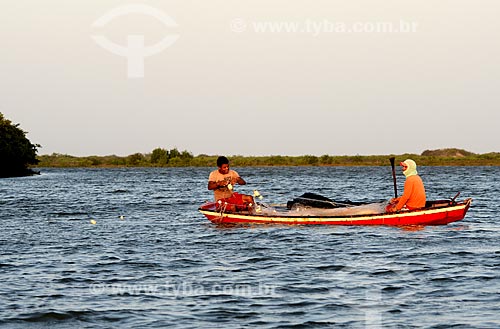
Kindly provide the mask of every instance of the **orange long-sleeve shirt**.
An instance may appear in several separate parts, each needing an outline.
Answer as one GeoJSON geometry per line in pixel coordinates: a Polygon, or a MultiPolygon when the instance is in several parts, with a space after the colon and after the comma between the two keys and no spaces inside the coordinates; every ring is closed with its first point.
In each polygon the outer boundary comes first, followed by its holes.
{"type": "Polygon", "coordinates": [[[420,176],[416,175],[411,176],[407,177],[404,186],[404,191],[402,196],[400,197],[396,206],[396,210],[400,210],[404,205],[410,210],[424,207],[426,202],[426,195],[424,185],[420,176]]]}

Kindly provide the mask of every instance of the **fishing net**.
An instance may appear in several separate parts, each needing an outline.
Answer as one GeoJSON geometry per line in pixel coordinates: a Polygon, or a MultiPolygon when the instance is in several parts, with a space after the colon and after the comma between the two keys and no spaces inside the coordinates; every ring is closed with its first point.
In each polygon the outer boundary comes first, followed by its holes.
{"type": "Polygon", "coordinates": [[[385,201],[383,202],[379,202],[353,206],[347,206],[329,209],[306,206],[299,204],[294,204],[291,209],[278,207],[266,206],[260,207],[260,211],[263,215],[284,216],[343,216],[366,215],[370,215],[381,214],[385,212],[386,207],[389,203],[389,201],[385,201]]]}

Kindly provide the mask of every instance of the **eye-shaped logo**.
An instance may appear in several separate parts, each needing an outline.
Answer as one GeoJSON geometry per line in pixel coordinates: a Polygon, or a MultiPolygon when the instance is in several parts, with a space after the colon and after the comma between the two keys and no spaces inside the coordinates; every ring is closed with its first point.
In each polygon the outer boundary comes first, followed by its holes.
{"type": "MultiPolygon", "coordinates": [[[[144,78],[144,62],[145,58],[159,53],[174,43],[180,36],[175,34],[166,36],[159,42],[152,46],[145,46],[144,41],[144,35],[127,35],[127,46],[118,45],[110,41],[104,35],[96,35],[92,36],[95,42],[103,48],[116,55],[127,58],[127,76],[130,78],[144,78]]],[[[92,25],[94,27],[103,27],[111,21],[118,17],[131,14],[141,14],[154,17],[169,28],[178,26],[173,19],[163,12],[155,8],[141,4],[132,4],[115,8],[95,21],[92,25]]]]}

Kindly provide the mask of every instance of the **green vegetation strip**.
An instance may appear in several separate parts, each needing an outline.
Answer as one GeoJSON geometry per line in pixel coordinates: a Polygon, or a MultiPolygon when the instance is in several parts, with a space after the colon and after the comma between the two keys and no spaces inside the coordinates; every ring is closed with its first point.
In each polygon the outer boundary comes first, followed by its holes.
{"type": "MultiPolygon", "coordinates": [[[[387,166],[389,157],[396,156],[396,164],[408,158],[415,160],[419,166],[500,166],[500,153],[476,154],[458,149],[447,149],[443,150],[425,151],[420,155],[415,154],[354,156],[333,156],[329,155],[315,156],[311,155],[295,156],[283,156],[279,155],[263,156],[243,156],[237,155],[229,156],[232,166],[236,167],[257,166],[387,166]]],[[[194,156],[188,151],[179,152],[176,148],[169,150],[158,148],[147,154],[137,153],[122,157],[113,155],[107,156],[96,156],[78,157],[60,154],[44,155],[38,156],[39,163],[36,167],[215,167],[217,155],[200,155],[194,156]]]]}

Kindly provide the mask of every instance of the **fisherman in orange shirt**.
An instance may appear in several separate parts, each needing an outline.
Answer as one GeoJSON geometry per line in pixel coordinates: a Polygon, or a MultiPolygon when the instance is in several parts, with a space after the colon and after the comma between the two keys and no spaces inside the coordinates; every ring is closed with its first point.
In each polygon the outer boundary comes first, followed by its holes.
{"type": "Polygon", "coordinates": [[[415,161],[408,159],[403,162],[399,163],[402,167],[403,173],[406,177],[406,180],[404,186],[404,194],[400,197],[391,199],[390,203],[394,205],[390,208],[390,212],[395,212],[400,210],[404,207],[408,210],[412,210],[425,207],[426,199],[426,195],[424,185],[422,180],[418,174],[415,161]]]}

